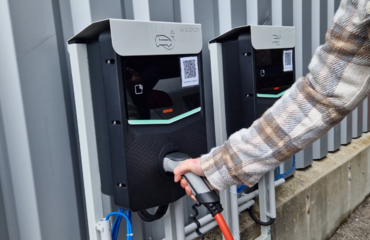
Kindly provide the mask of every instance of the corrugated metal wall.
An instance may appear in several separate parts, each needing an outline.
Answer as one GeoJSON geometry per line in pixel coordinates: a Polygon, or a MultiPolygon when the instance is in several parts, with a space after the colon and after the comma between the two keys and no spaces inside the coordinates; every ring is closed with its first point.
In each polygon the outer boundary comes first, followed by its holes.
{"type": "MultiPolygon", "coordinates": [[[[59,240],[88,239],[86,227],[86,222],[74,111],[74,105],[69,65],[69,58],[66,48],[66,40],[93,21],[108,18],[121,18],[159,21],[192,22],[201,23],[203,31],[203,62],[207,101],[211,101],[210,59],[207,43],[212,38],[237,26],[248,24],[269,24],[296,26],[296,72],[298,77],[308,72],[307,67],[314,49],[324,42],[324,35],[333,18],[334,11],[338,6],[339,0],[201,0],[113,0],[109,1],[93,0],[38,0],[34,1],[8,0],[0,0],[0,155],[0,239],[25,240],[52,239],[59,240]]],[[[145,224],[145,239],[163,239],[163,221],[152,224],[145,224]]],[[[106,213],[111,210],[110,198],[104,197],[106,213]]],[[[211,133],[208,137],[211,147],[215,144],[211,133]]],[[[208,122],[208,127],[213,130],[213,122],[208,122]]],[[[212,114],[210,107],[207,114],[212,114]]]]}

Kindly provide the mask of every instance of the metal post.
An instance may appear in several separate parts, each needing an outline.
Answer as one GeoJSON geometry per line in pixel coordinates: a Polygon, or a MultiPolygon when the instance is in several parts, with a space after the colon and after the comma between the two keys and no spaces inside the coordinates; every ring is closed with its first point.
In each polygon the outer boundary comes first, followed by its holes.
{"type": "MultiPolygon", "coordinates": [[[[271,207],[268,202],[269,196],[268,190],[269,175],[271,171],[270,172],[265,174],[260,180],[258,184],[259,188],[258,190],[259,194],[260,215],[260,220],[264,222],[266,222],[270,220],[268,216],[268,212],[270,207],[271,207]]],[[[271,240],[271,233],[270,226],[261,226],[261,235],[255,240],[271,240]]]]}
{"type": "Polygon", "coordinates": [[[103,207],[100,188],[100,176],[97,151],[95,129],[93,110],[88,63],[87,49],[85,44],[70,44],[68,47],[71,63],[71,70],[73,79],[74,95],[76,107],[76,113],[78,126],[81,160],[83,176],[86,210],[89,234],[90,240],[100,240],[100,234],[96,229],[96,225],[103,216],[103,207]]]}
{"type": "MultiPolygon", "coordinates": [[[[214,113],[215,131],[216,145],[222,145],[225,140],[227,140],[226,125],[225,111],[224,88],[223,70],[222,57],[222,48],[221,44],[217,43],[209,44],[209,48],[211,57],[211,64],[212,84],[214,113]]],[[[220,192],[221,203],[222,203],[224,209],[223,214],[225,220],[233,234],[235,240],[240,239],[239,232],[239,222],[237,208],[232,206],[237,204],[237,195],[233,193],[236,192],[236,186],[232,186],[232,187],[220,192]]]]}
{"type": "Polygon", "coordinates": [[[164,215],[165,235],[165,239],[168,240],[184,240],[185,238],[184,218],[183,205],[183,198],[180,199],[174,203],[170,204],[170,205],[165,216],[164,215]]]}

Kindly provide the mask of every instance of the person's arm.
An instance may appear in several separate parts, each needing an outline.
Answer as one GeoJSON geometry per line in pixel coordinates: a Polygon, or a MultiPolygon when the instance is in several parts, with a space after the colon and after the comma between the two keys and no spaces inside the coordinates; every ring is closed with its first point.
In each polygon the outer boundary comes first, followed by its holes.
{"type": "MultiPolygon", "coordinates": [[[[370,43],[368,35],[370,15],[366,11],[367,0],[353,1],[343,0],[334,18],[334,26],[327,32],[325,44],[317,49],[309,66],[310,72],[304,77],[299,78],[293,86],[269,109],[247,129],[243,129],[235,133],[222,145],[213,149],[207,154],[202,156],[200,160],[200,166],[208,180],[217,189],[222,190],[231,185],[244,184],[251,186],[257,183],[264,174],[278,166],[284,161],[319,138],[340,121],[358,105],[369,94],[370,60],[370,43]]],[[[178,168],[175,173],[182,173],[178,168]]]]}

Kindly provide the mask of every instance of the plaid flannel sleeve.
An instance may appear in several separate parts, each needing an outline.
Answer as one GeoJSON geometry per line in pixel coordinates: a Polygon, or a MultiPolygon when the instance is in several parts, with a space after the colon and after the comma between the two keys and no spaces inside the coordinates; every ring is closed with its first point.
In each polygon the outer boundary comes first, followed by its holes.
{"type": "Polygon", "coordinates": [[[249,186],[256,184],[263,175],[276,167],[294,154],[312,143],[345,117],[351,111],[369,94],[370,60],[369,20],[370,16],[366,11],[367,0],[343,0],[335,15],[333,27],[327,32],[326,43],[317,49],[309,66],[309,73],[304,77],[299,78],[291,88],[269,109],[247,129],[243,129],[233,134],[221,146],[214,148],[208,154],[201,156],[201,166],[207,178],[213,186],[220,190],[235,184],[245,184],[249,186]]]}

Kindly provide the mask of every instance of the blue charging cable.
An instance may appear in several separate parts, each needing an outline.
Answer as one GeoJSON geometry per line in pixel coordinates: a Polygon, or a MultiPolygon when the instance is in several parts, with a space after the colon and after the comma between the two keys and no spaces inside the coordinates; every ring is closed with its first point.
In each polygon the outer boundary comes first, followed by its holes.
{"type": "Polygon", "coordinates": [[[283,177],[289,174],[295,169],[295,155],[293,155],[293,164],[291,168],[288,172],[280,174],[280,166],[278,166],[278,171],[277,175],[275,179],[275,181],[281,178],[285,178],[283,177]]]}
{"type": "MultiPolygon", "coordinates": [[[[288,172],[280,174],[280,166],[278,166],[278,171],[277,175],[275,179],[275,181],[281,178],[284,178],[284,176],[290,174],[295,168],[295,155],[293,155],[293,164],[291,168],[288,172]]],[[[241,193],[245,188],[247,186],[243,185],[240,185],[237,189],[237,193],[241,193]]]]}
{"type": "Polygon", "coordinates": [[[237,193],[241,193],[246,187],[245,185],[240,185],[237,189],[237,193]]]}
{"type": "Polygon", "coordinates": [[[134,239],[133,238],[132,225],[131,226],[132,219],[131,212],[128,210],[124,211],[124,209],[119,209],[119,211],[117,212],[113,212],[107,215],[106,220],[109,220],[109,217],[114,215],[118,215],[117,216],[113,224],[111,232],[112,236],[112,240],[116,240],[118,236],[120,224],[122,220],[122,218],[123,216],[126,220],[127,238],[125,239],[130,240],[134,239]]]}

